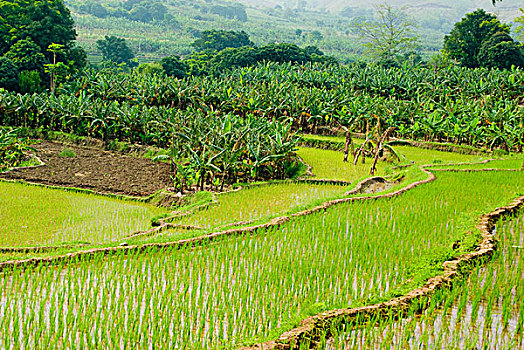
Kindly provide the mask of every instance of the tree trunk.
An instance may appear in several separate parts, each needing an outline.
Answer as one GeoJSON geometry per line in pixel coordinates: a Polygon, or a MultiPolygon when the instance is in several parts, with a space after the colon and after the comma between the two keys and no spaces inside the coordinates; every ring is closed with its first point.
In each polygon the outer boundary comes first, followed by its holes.
{"type": "Polygon", "coordinates": [[[352,152],[353,154],[353,144],[352,140],[351,133],[350,131],[346,131],[346,137],[344,151],[344,162],[347,162],[348,157],[349,147],[351,144],[352,152]]]}
{"type": "Polygon", "coordinates": [[[226,175],[226,172],[225,169],[222,175],[220,190],[220,192],[222,192],[224,187],[226,175]]]}
{"type": "Polygon", "coordinates": [[[369,138],[365,140],[365,141],[361,146],[356,153],[354,161],[354,163],[352,164],[356,165],[360,156],[362,156],[362,163],[365,164],[365,157],[364,150],[367,143],[371,141],[369,138]]]}
{"type": "Polygon", "coordinates": [[[370,172],[370,176],[371,174],[373,176],[376,170],[376,166],[379,156],[381,148],[382,150],[382,145],[389,135],[394,129],[394,127],[389,127],[384,133],[380,139],[377,145],[373,162],[370,172]]]}

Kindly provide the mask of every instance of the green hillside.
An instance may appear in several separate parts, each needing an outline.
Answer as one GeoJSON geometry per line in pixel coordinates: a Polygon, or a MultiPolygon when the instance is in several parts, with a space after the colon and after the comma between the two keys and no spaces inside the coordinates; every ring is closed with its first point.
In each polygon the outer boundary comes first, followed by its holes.
{"type": "MultiPolygon", "coordinates": [[[[276,0],[262,3],[254,0],[242,0],[238,3],[219,0],[129,0],[124,2],[115,0],[92,0],[88,1],[66,0],[77,26],[78,40],[88,51],[91,61],[99,61],[95,41],[107,35],[115,35],[126,39],[140,61],[149,61],[173,54],[185,56],[193,51],[190,45],[198,36],[200,31],[210,29],[245,30],[257,45],[273,42],[290,42],[301,46],[314,45],[344,62],[357,59],[362,52],[359,39],[353,34],[354,20],[373,17],[373,6],[381,2],[377,0],[364,1],[352,0],[310,0],[306,1],[276,0]]],[[[406,10],[417,22],[423,52],[430,53],[440,49],[443,37],[464,14],[479,7],[495,12],[504,20],[508,21],[519,15],[518,7],[521,1],[508,0],[494,8],[489,0],[472,0],[456,2],[444,0],[412,1],[406,10]]],[[[401,0],[391,0],[390,5],[403,5],[401,0]]]]}

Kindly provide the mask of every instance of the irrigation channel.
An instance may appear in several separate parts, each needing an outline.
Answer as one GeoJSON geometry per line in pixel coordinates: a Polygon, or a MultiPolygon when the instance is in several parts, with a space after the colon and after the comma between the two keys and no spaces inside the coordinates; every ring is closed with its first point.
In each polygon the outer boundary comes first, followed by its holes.
{"type": "MultiPolygon", "coordinates": [[[[279,184],[248,189],[224,195],[216,204],[195,212],[178,222],[201,226],[199,230],[168,230],[159,235],[123,240],[114,237],[88,250],[84,248],[59,250],[53,254],[21,255],[19,260],[2,262],[0,317],[0,347],[33,348],[45,343],[50,348],[184,348],[199,349],[240,347],[286,349],[353,344],[352,339],[363,347],[375,347],[386,323],[401,333],[388,338],[405,339],[404,325],[417,320],[428,323],[433,318],[413,316],[422,309],[409,307],[426,303],[427,313],[438,313],[441,304],[454,303],[457,297],[452,297],[461,284],[474,286],[485,272],[496,282],[505,270],[495,268],[500,255],[481,272],[474,272],[469,280],[464,275],[471,261],[482,262],[489,258],[494,241],[488,231],[496,218],[516,210],[520,202],[495,212],[494,208],[508,205],[524,191],[524,172],[520,171],[522,159],[483,163],[476,157],[411,148],[404,150],[405,157],[420,164],[433,163],[435,167],[411,166],[401,170],[404,182],[380,187],[381,194],[368,194],[335,185],[279,184]],[[475,171],[464,171],[469,165],[457,165],[450,171],[443,170],[447,161],[474,162],[475,171]],[[485,216],[481,229],[474,228],[486,212],[494,215],[485,216]],[[371,325],[363,330],[348,331],[354,326],[371,325]],[[369,320],[380,319],[378,328],[369,320]],[[417,294],[422,285],[428,293],[417,294]],[[407,316],[398,322],[399,311],[407,316]],[[255,214],[246,209],[259,206],[255,214]],[[505,170],[489,170],[494,165],[505,170]],[[456,285],[449,293],[445,287],[456,285]]],[[[330,178],[329,151],[302,149],[299,153],[319,178],[330,178]]],[[[412,332],[408,340],[416,348],[426,336],[425,332],[412,332]]],[[[447,345],[445,326],[435,332],[443,335],[441,343],[447,345]]],[[[517,283],[522,276],[522,264],[518,259],[520,275],[513,278],[517,283]]],[[[471,299],[458,297],[457,315],[463,299],[471,299]]],[[[519,306],[509,305],[512,314],[519,306]]],[[[515,320],[518,327],[523,312],[515,320]]],[[[497,310],[497,301],[490,304],[497,310]]]]}

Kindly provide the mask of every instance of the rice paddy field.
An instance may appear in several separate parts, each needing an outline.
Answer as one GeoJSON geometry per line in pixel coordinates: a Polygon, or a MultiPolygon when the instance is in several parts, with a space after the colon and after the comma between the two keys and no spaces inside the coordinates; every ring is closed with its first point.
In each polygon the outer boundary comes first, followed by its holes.
{"type": "Polygon", "coordinates": [[[90,243],[98,243],[109,242],[120,239],[133,232],[148,228],[152,217],[166,210],[137,202],[125,201],[102,196],[22,184],[0,181],[0,241],[0,247],[21,247],[51,245],[79,242],[90,243]]]}
{"type": "MultiPolygon", "coordinates": [[[[347,181],[354,181],[369,176],[370,165],[371,161],[369,159],[366,165],[359,162],[359,163],[355,165],[351,162],[342,162],[343,158],[343,154],[340,152],[329,150],[321,150],[314,148],[301,147],[297,153],[305,162],[311,166],[313,170],[314,178],[323,179],[327,179],[347,181]]],[[[377,171],[379,174],[384,173],[386,166],[383,162],[378,166],[377,171]]]]}
{"type": "MultiPolygon", "coordinates": [[[[520,169],[524,169],[524,157],[516,157],[515,158],[503,159],[496,159],[488,162],[475,164],[471,164],[453,165],[445,166],[444,168],[461,170],[470,169],[520,169]]],[[[438,169],[442,167],[437,166],[433,169],[438,169]]]]}
{"type": "MultiPolygon", "coordinates": [[[[300,147],[297,153],[306,163],[312,166],[314,178],[323,179],[330,179],[348,181],[352,182],[369,176],[369,172],[372,160],[368,158],[365,165],[359,161],[355,166],[351,161],[342,163],[343,155],[340,151],[326,150],[307,147],[300,147]]],[[[408,164],[412,162],[419,165],[430,164],[447,164],[467,162],[467,163],[485,160],[487,156],[470,155],[417,148],[410,146],[394,146],[395,151],[400,155],[401,160],[401,164],[408,164]]],[[[385,174],[388,169],[397,164],[382,162],[378,163],[377,172],[378,175],[385,174]]],[[[330,140],[332,137],[322,136],[317,136],[323,141],[330,140]]],[[[503,166],[514,166],[513,162],[503,166]]],[[[507,164],[505,160],[499,164],[507,164]]],[[[333,140],[339,140],[335,136],[333,140]]]]}
{"type": "Polygon", "coordinates": [[[314,203],[321,203],[333,198],[339,197],[347,190],[349,186],[304,184],[298,183],[285,183],[247,188],[237,192],[222,194],[218,196],[217,203],[195,213],[189,217],[184,217],[178,220],[177,223],[202,227],[208,229],[225,225],[243,222],[254,222],[270,218],[280,213],[294,212],[301,208],[309,206],[314,203]]]}
{"type": "Polygon", "coordinates": [[[100,346],[106,348],[133,348],[147,340],[154,347],[203,349],[236,346],[255,340],[266,340],[293,326],[305,316],[333,308],[358,306],[399,290],[409,281],[420,277],[421,269],[429,273],[437,267],[420,265],[421,261],[443,261],[450,253],[450,246],[468,230],[474,230],[475,218],[497,205],[508,203],[524,190],[524,173],[460,173],[442,173],[437,181],[414,189],[399,197],[341,205],[322,213],[300,219],[268,232],[257,232],[252,236],[230,239],[180,250],[167,248],[114,256],[108,259],[101,255],[52,268],[21,269],[3,276],[0,282],[3,292],[0,313],[0,327],[5,330],[2,348],[9,344],[30,348],[37,344],[45,343],[61,348],[100,346]]]}
{"type": "MultiPolygon", "coordinates": [[[[298,326],[305,318],[330,310],[370,305],[401,296],[442,272],[442,263],[474,249],[478,243],[480,231],[476,227],[480,216],[510,203],[524,192],[524,171],[436,172],[437,180],[420,185],[397,196],[372,198],[382,193],[369,194],[363,199],[347,202],[267,228],[238,235],[173,243],[182,238],[196,237],[235,226],[247,226],[267,222],[274,217],[291,214],[344,196],[359,181],[369,176],[370,161],[363,164],[342,163],[342,152],[302,147],[296,152],[311,167],[316,179],[342,180],[352,184],[343,185],[278,182],[215,196],[216,202],[175,219],[172,223],[202,228],[185,234],[172,230],[158,236],[132,240],[133,246],[118,246],[133,232],[151,228],[151,218],[167,211],[144,203],[15,183],[0,182],[0,247],[20,247],[87,242],[94,248],[112,248],[83,254],[81,248],[31,256],[57,258],[40,264],[16,265],[0,270],[0,348],[5,349],[66,349],[135,349],[139,348],[212,349],[233,349],[278,339],[281,334],[298,326]],[[74,258],[60,259],[66,252],[75,252],[74,258]],[[161,245],[144,244],[159,241],[161,245]]],[[[316,346],[328,349],[418,349],[493,348],[504,349],[522,348],[521,336],[524,322],[522,277],[523,273],[524,217],[522,213],[497,224],[496,233],[500,248],[491,262],[474,268],[472,273],[448,290],[441,290],[432,297],[426,310],[412,310],[401,319],[376,319],[347,326],[316,346]]],[[[428,176],[418,166],[429,163],[437,168],[476,169],[521,169],[523,158],[511,157],[480,163],[489,157],[421,149],[409,146],[395,146],[403,160],[399,163],[379,162],[378,175],[404,175],[402,181],[383,193],[390,193],[428,176]]],[[[339,142],[337,138],[321,137],[323,141],[339,142]]],[[[12,254],[12,260],[30,257],[12,254]]],[[[311,344],[296,344],[298,348],[309,348],[311,344]]]]}
{"type": "Polygon", "coordinates": [[[421,315],[412,311],[403,321],[376,320],[364,328],[358,328],[349,332],[343,332],[325,343],[326,349],[414,349],[524,349],[524,343],[522,335],[524,323],[524,288],[522,281],[524,274],[524,212],[520,212],[517,216],[498,222],[495,232],[501,246],[492,261],[488,264],[475,268],[468,279],[456,284],[450,291],[440,292],[433,297],[427,309],[421,315]]]}

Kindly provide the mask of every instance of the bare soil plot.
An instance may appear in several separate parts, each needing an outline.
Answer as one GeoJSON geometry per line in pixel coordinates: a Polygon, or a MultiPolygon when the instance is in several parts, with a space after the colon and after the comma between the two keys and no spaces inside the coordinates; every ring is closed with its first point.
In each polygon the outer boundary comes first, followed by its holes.
{"type": "Polygon", "coordinates": [[[150,159],[128,156],[118,153],[70,145],[66,147],[74,151],[75,156],[70,158],[59,156],[65,146],[60,143],[43,141],[33,146],[37,151],[37,156],[44,162],[46,166],[23,169],[16,169],[7,173],[0,174],[0,178],[15,180],[23,180],[29,182],[50,185],[88,189],[100,193],[109,193],[141,197],[150,195],[161,189],[171,186],[172,182],[170,178],[169,165],[162,163],[154,163],[150,159]]]}

